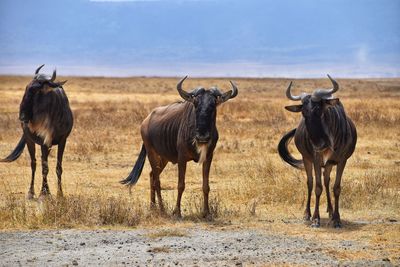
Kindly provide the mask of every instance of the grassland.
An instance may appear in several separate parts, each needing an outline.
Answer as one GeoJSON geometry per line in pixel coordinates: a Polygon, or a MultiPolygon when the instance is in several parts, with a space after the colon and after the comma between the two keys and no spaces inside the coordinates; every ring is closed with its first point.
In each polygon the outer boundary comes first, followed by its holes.
{"type": "MultiPolygon", "coordinates": [[[[26,150],[16,162],[0,165],[0,229],[86,228],[109,227],[117,228],[199,224],[207,226],[251,227],[314,239],[336,240],[343,239],[362,240],[381,246],[380,252],[395,260],[399,261],[400,237],[400,178],[400,79],[378,79],[364,80],[337,79],[342,89],[337,93],[357,128],[359,137],[357,147],[344,172],[341,199],[341,214],[345,229],[337,231],[325,226],[317,230],[311,230],[301,222],[306,196],[306,182],[304,172],[296,170],[283,163],[276,151],[277,143],[283,134],[296,126],[300,116],[286,111],[282,108],[291,102],[285,98],[284,92],[289,80],[283,79],[235,79],[239,88],[239,96],[219,107],[217,122],[220,138],[216,149],[210,177],[211,195],[211,207],[214,218],[213,222],[204,222],[201,218],[202,199],[201,180],[201,167],[194,163],[188,165],[185,191],[182,202],[183,220],[178,222],[171,216],[162,216],[149,209],[149,166],[146,162],[141,178],[131,193],[117,182],[127,176],[136,160],[141,144],[139,126],[141,122],[154,107],[180,100],[175,88],[178,78],[91,78],[63,77],[70,80],[65,86],[75,118],[75,125],[67,144],[64,160],[63,188],[66,198],[60,200],[53,198],[43,202],[25,200],[30,181],[30,159],[26,150]]],[[[29,77],[4,77],[0,78],[0,154],[2,158],[12,150],[20,138],[21,130],[18,120],[18,109],[26,84],[30,81],[29,77]]],[[[170,215],[176,200],[177,167],[170,163],[161,175],[162,193],[170,215]]],[[[303,79],[295,81],[294,92],[309,91],[315,88],[332,86],[328,79],[303,79]]],[[[189,79],[183,86],[188,89],[202,85],[207,87],[217,85],[224,90],[229,90],[228,79],[189,79]]],[[[55,147],[49,159],[49,182],[52,193],[56,194],[55,147]]],[[[342,251],[334,251],[342,258],[361,257],[366,254],[353,255],[342,251]]],[[[38,194],[41,184],[41,173],[39,162],[35,189],[38,194]]],[[[323,195],[321,211],[325,209],[325,195],[323,195]]],[[[300,156],[291,146],[295,156],[300,156]]],[[[327,218],[327,214],[321,213],[322,218],[327,218]]]]}

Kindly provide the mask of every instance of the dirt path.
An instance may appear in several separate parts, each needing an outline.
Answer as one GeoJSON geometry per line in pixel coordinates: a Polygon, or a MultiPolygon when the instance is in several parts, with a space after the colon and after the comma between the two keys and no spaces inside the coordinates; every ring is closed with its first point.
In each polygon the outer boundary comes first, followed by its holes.
{"type": "MultiPolygon", "coordinates": [[[[0,233],[0,266],[71,266],[75,265],[90,266],[120,266],[124,265],[145,266],[231,266],[277,264],[320,265],[329,266],[343,265],[360,266],[392,266],[386,259],[373,260],[340,261],[326,251],[332,248],[296,237],[291,237],[283,235],[268,234],[257,230],[210,230],[190,228],[181,228],[174,230],[104,230],[54,230],[23,232],[6,232],[0,233]]],[[[366,245],[357,242],[343,241],[333,245],[339,249],[360,250],[366,245]]]]}

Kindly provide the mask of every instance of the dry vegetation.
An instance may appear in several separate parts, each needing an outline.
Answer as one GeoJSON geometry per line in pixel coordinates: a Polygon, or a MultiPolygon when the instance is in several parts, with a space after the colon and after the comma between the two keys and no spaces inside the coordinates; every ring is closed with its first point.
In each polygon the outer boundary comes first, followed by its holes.
{"type": "MultiPolygon", "coordinates": [[[[378,224],[382,222],[400,221],[400,79],[376,80],[354,80],[338,79],[342,89],[338,94],[350,116],[357,126],[359,137],[355,154],[349,161],[343,177],[343,187],[341,197],[342,217],[345,227],[340,233],[327,227],[312,231],[301,223],[306,193],[305,174],[283,163],[276,152],[277,143],[283,134],[297,125],[300,115],[284,111],[284,105],[290,104],[283,93],[289,81],[284,79],[236,79],[239,89],[239,96],[220,107],[217,125],[220,135],[211,171],[211,209],[215,220],[208,226],[229,224],[270,229],[312,239],[315,231],[329,239],[363,239],[385,245],[390,256],[399,254],[399,224],[378,224]]],[[[74,129],[68,141],[64,159],[63,188],[67,198],[60,200],[53,198],[43,202],[27,201],[25,197],[30,183],[30,169],[29,156],[26,150],[18,161],[0,165],[0,229],[87,227],[122,227],[139,226],[143,227],[177,223],[172,217],[160,215],[149,210],[149,167],[146,163],[142,176],[130,194],[118,181],[127,176],[136,160],[141,144],[139,125],[144,118],[154,107],[170,103],[180,99],[174,87],[178,79],[144,78],[81,78],[71,77],[65,86],[75,118],[74,129]]],[[[21,131],[18,119],[18,109],[28,77],[0,77],[0,154],[3,158],[13,149],[20,137],[21,131]]],[[[182,201],[183,225],[201,222],[202,197],[201,184],[201,167],[192,162],[187,169],[186,188],[182,201]]],[[[162,193],[170,214],[176,200],[177,174],[176,166],[169,164],[161,176],[162,193]]],[[[223,90],[229,90],[228,79],[189,79],[184,88],[219,85],[223,90]]],[[[295,81],[294,92],[330,86],[329,79],[295,81]]],[[[49,161],[49,172],[50,191],[56,193],[55,147],[49,161]]],[[[39,192],[41,184],[41,171],[39,162],[35,190],[39,192]]],[[[339,257],[354,257],[343,252],[339,257]]],[[[324,210],[325,198],[323,194],[322,202],[324,210]]]]}

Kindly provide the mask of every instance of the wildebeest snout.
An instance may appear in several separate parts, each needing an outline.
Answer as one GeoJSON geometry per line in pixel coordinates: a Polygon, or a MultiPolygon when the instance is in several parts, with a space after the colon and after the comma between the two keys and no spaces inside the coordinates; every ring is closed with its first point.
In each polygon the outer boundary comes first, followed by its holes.
{"type": "Polygon", "coordinates": [[[27,115],[23,112],[22,111],[19,115],[19,120],[23,122],[28,122],[28,120],[29,120],[27,115]]]}
{"type": "Polygon", "coordinates": [[[209,142],[211,138],[210,133],[206,132],[207,133],[200,134],[196,134],[196,136],[195,137],[197,142],[200,143],[207,143],[209,142]]]}

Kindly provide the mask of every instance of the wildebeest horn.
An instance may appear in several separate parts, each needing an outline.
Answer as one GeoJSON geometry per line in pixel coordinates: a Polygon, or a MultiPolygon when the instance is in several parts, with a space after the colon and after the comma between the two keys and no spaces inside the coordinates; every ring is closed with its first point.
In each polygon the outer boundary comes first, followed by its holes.
{"type": "Polygon", "coordinates": [[[286,96],[291,100],[295,101],[302,100],[305,96],[309,95],[306,93],[302,93],[298,96],[293,96],[291,93],[291,87],[293,83],[292,81],[291,81],[286,91],[286,96]]]}
{"type": "Polygon", "coordinates": [[[329,90],[330,94],[332,94],[338,91],[339,90],[339,86],[337,82],[333,79],[331,77],[328,73],[327,75],[328,77],[332,83],[333,87],[333,88],[329,90]]]}
{"type": "Polygon", "coordinates": [[[286,91],[286,96],[291,100],[296,101],[301,100],[301,96],[300,95],[298,96],[293,96],[291,93],[291,87],[293,83],[292,81],[291,81],[286,91]]]}
{"type": "Polygon", "coordinates": [[[54,82],[56,78],[56,69],[54,69],[52,76],[50,80],[52,82],[54,82]]]}
{"type": "Polygon", "coordinates": [[[333,79],[332,79],[330,75],[328,73],[328,78],[329,78],[333,85],[333,88],[331,89],[318,89],[314,91],[312,95],[312,99],[315,101],[319,101],[322,98],[329,98],[331,97],[333,93],[337,92],[339,90],[339,86],[337,82],[333,79]]]}
{"type": "Polygon", "coordinates": [[[39,73],[40,69],[46,64],[43,64],[37,68],[35,72],[35,75],[39,73]]]}
{"type": "Polygon", "coordinates": [[[230,97],[231,98],[232,98],[236,97],[238,93],[238,89],[236,85],[233,81],[230,81],[232,88],[232,93],[230,97]]]}
{"type": "Polygon", "coordinates": [[[183,90],[182,87],[183,82],[185,81],[188,76],[186,76],[182,79],[181,79],[177,85],[177,89],[180,95],[184,100],[191,101],[192,97],[193,96],[189,93],[183,90]]]}
{"type": "Polygon", "coordinates": [[[231,81],[230,81],[232,88],[230,91],[224,93],[220,96],[221,98],[219,103],[222,103],[232,98],[236,97],[238,93],[238,89],[235,83],[231,81]]]}

